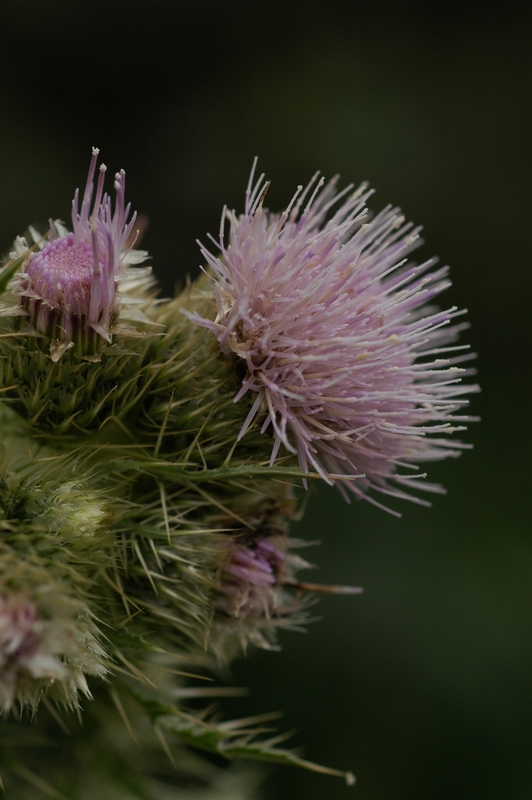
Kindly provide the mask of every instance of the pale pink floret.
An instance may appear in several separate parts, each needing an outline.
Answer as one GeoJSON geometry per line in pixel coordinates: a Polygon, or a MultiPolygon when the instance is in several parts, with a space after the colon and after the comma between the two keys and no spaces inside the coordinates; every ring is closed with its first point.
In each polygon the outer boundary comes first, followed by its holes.
{"type": "Polygon", "coordinates": [[[452,324],[461,313],[455,307],[441,312],[430,303],[450,284],[447,267],[434,269],[436,258],[415,266],[405,258],[420,242],[418,229],[405,222],[398,209],[389,206],[370,220],[365,203],[372,192],[364,184],[354,193],[351,186],[337,193],[335,178],[326,184],[316,176],[304,190],[300,187],[283,215],[272,214],[262,205],[268,186],[261,177],[253,185],[253,170],[248,184],[244,215],[224,210],[216,254],[201,246],[215,285],[218,313],[215,321],[192,315],[194,322],[208,328],[217,336],[223,353],[233,353],[246,362],[247,372],[235,402],[251,391],[257,395],[241,431],[241,438],[260,412],[265,413],[261,430],[273,429],[272,464],[282,447],[297,455],[303,471],[313,469],[328,481],[337,480],[359,497],[371,490],[412,499],[407,491],[414,486],[437,492],[440,487],[416,481],[417,464],[459,454],[464,445],[446,439],[468,418],[455,413],[468,403],[462,396],[477,388],[460,384],[463,371],[457,365],[467,358],[454,343],[465,324],[452,324]],[[229,238],[225,238],[226,219],[229,224],[229,238]]]}
{"type": "Polygon", "coordinates": [[[115,295],[117,282],[126,275],[125,269],[129,260],[137,262],[144,258],[130,258],[130,242],[134,238],[135,212],[130,219],[130,205],[125,206],[125,173],[123,169],[115,175],[114,185],[116,196],[113,212],[110,196],[103,192],[106,170],[105,164],[100,165],[98,179],[95,188],[95,177],[99,151],[94,147],[85,189],[80,205],[79,190],[76,190],[72,206],[72,232],[68,232],[60,222],[51,222],[51,228],[46,241],[40,250],[32,255],[26,265],[20,292],[23,306],[29,312],[32,323],[39,332],[69,342],[74,338],[79,330],[90,329],[107,341],[111,342],[110,325],[116,308],[115,295]]]}

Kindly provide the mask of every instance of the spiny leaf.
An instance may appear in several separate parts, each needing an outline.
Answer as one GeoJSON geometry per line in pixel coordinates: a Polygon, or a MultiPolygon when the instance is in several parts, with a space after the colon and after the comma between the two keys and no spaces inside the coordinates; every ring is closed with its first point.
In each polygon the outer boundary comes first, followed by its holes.
{"type": "Polygon", "coordinates": [[[165,705],[155,700],[142,700],[143,706],[150,715],[155,725],[172,731],[191,746],[231,759],[242,758],[264,761],[271,763],[298,767],[315,772],[344,778],[348,785],[353,785],[355,781],[353,774],[320,765],[302,758],[292,751],[278,748],[276,744],[286,736],[263,739],[256,738],[269,729],[262,728],[262,723],[267,722],[279,715],[270,714],[227,722],[219,722],[204,719],[182,711],[174,707],[165,705]]]}

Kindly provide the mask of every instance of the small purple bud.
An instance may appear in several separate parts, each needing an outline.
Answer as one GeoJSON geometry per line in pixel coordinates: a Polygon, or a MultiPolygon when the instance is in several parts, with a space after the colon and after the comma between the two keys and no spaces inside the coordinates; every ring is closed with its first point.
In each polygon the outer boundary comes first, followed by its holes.
{"type": "Polygon", "coordinates": [[[220,595],[215,605],[215,609],[233,618],[262,617],[269,617],[274,613],[277,606],[277,587],[282,581],[281,573],[286,561],[286,556],[280,549],[265,539],[259,539],[250,545],[237,545],[230,553],[229,558],[220,565],[219,591],[220,595]]]}

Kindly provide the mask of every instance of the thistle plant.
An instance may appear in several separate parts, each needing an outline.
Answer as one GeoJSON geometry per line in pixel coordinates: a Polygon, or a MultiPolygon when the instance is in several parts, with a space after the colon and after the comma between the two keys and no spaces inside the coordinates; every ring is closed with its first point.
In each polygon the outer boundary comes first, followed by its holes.
{"type": "Polygon", "coordinates": [[[303,581],[299,573],[310,566],[290,532],[290,522],[302,515],[301,498],[311,479],[335,483],[343,494],[383,505],[382,496],[420,501],[413,490],[441,491],[419,471],[419,464],[459,454],[465,446],[450,436],[464,428],[466,396],[477,387],[461,382],[468,353],[457,342],[463,327],[457,309],[438,310],[432,302],[448,285],[447,268],[436,268],[434,259],[415,266],[407,258],[420,241],[418,231],[390,206],[371,218],[365,204],[372,192],[317,179],[297,191],[282,215],[270,213],[265,206],[268,183],[251,175],[242,215],[224,210],[215,249],[202,246],[205,273],[172,300],[158,300],[145,253],[137,250],[136,218],[125,200],[125,172],[115,174],[115,199],[104,192],[106,171],[94,148],[84,193],[73,196],[72,231],[56,219],[43,235],[32,228],[16,242],[0,273],[0,423],[2,431],[0,486],[0,732],[4,738],[0,774],[10,797],[200,798],[219,796],[225,773],[198,755],[200,751],[302,766],[352,779],[352,775],[306,762],[265,732],[263,716],[224,722],[210,706],[198,711],[199,700],[225,692],[204,682],[250,646],[276,649],[278,628],[302,628],[319,590],[357,594],[358,587],[324,587],[303,581]],[[67,756],[60,764],[46,756],[49,743],[58,744],[67,756]]]}

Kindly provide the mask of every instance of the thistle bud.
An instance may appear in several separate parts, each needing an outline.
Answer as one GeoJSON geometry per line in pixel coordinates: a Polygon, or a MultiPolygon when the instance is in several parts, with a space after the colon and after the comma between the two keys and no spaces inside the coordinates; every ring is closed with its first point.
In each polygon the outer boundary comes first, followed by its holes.
{"type": "MultiPolygon", "coordinates": [[[[72,205],[72,232],[68,231],[61,222],[51,220],[48,235],[43,239],[34,234],[38,249],[34,252],[27,251],[27,257],[19,276],[19,298],[22,309],[26,311],[33,329],[52,340],[51,353],[54,360],[58,360],[65,351],[72,347],[83,353],[93,352],[104,341],[111,343],[111,328],[117,314],[120,299],[117,295],[117,284],[130,276],[129,265],[143,261],[147,255],[140,251],[132,251],[130,246],[136,239],[135,231],[136,213],[130,216],[130,205],[125,205],[125,173],[123,169],[115,175],[114,185],[116,197],[113,211],[110,195],[104,194],[105,164],[100,164],[98,180],[95,179],[99,150],[94,147],[85,189],[80,204],[79,191],[76,190],[72,205]]],[[[24,240],[18,239],[18,249],[23,248],[24,240]]]]}

